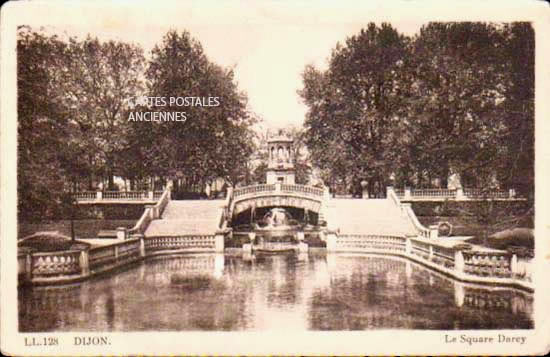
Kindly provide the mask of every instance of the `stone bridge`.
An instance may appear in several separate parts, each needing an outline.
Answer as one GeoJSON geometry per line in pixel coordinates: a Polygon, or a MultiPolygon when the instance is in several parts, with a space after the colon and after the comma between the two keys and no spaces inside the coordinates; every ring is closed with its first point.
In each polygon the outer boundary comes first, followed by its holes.
{"type": "Polygon", "coordinates": [[[240,187],[234,189],[229,210],[229,214],[234,216],[253,207],[288,206],[307,210],[319,213],[322,205],[328,194],[325,190],[320,188],[309,186],[293,184],[276,183],[274,184],[268,184],[240,187]]]}

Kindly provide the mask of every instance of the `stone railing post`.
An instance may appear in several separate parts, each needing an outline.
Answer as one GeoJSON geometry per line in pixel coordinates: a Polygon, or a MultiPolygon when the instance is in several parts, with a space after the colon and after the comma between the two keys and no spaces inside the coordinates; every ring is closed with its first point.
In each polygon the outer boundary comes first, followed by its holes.
{"type": "Polygon", "coordinates": [[[386,197],[388,198],[390,197],[390,193],[393,192],[394,192],[393,186],[387,186],[386,189],[386,197]]]}
{"type": "Polygon", "coordinates": [[[428,259],[429,261],[433,261],[434,253],[433,246],[431,245],[429,245],[429,255],[428,259]]]}
{"type": "Polygon", "coordinates": [[[429,226],[429,238],[432,239],[437,239],[438,237],[438,226],[436,225],[433,225],[429,226]]]}
{"type": "Polygon", "coordinates": [[[325,201],[327,201],[331,198],[330,195],[330,190],[328,186],[324,186],[323,192],[324,191],[323,197],[325,201]]]}
{"type": "Polygon", "coordinates": [[[27,253],[26,255],[25,268],[25,274],[26,280],[30,282],[32,279],[32,255],[31,253],[27,253]]]}
{"type": "Polygon", "coordinates": [[[156,213],[155,205],[145,205],[145,210],[148,210],[150,219],[153,220],[157,219],[158,217],[156,213]]]}
{"type": "Polygon", "coordinates": [[[96,194],[96,200],[102,200],[102,193],[104,192],[100,191],[97,191],[96,194]]]}
{"type": "Polygon", "coordinates": [[[277,182],[276,184],[275,182],[275,192],[277,192],[277,193],[281,192],[281,183],[277,182]]]}
{"type": "Polygon", "coordinates": [[[466,199],[466,195],[465,197],[463,189],[462,187],[458,187],[456,190],[456,194],[455,198],[457,201],[464,200],[466,199]]]}
{"type": "Polygon", "coordinates": [[[410,238],[406,238],[405,245],[405,251],[406,255],[411,255],[412,253],[412,242],[410,238]]]}
{"type": "Polygon", "coordinates": [[[509,198],[515,198],[516,194],[515,189],[509,189],[509,198]]]}
{"type": "Polygon", "coordinates": [[[127,234],[126,229],[125,227],[117,227],[116,229],[116,233],[117,239],[121,240],[125,240],[127,238],[127,234]]]}
{"type": "Polygon", "coordinates": [[[215,235],[215,251],[219,253],[223,252],[224,250],[224,242],[225,232],[221,231],[217,231],[215,235]]]}
{"type": "Polygon", "coordinates": [[[454,269],[456,272],[463,273],[465,264],[464,261],[464,257],[462,253],[462,251],[458,250],[456,252],[455,250],[454,265],[454,269]]]}
{"type": "Polygon", "coordinates": [[[81,270],[81,274],[84,278],[90,275],[89,261],[89,254],[88,250],[82,250],[79,257],[79,265],[81,270]]]}
{"type": "Polygon", "coordinates": [[[403,200],[411,200],[412,196],[411,195],[411,188],[409,187],[405,187],[404,190],[404,195],[403,200]]]}
{"type": "Polygon", "coordinates": [[[115,261],[119,260],[118,259],[119,253],[119,248],[118,250],[119,246],[117,245],[114,246],[114,251],[115,261]]]}
{"type": "Polygon", "coordinates": [[[152,201],[153,201],[154,197],[154,192],[152,191],[148,191],[148,199],[152,201]]]}
{"type": "Polygon", "coordinates": [[[337,250],[337,234],[333,231],[328,231],[326,234],[326,248],[328,252],[335,251],[337,250]]]}
{"type": "Polygon", "coordinates": [[[518,266],[518,262],[517,255],[515,254],[513,254],[510,261],[510,269],[513,277],[517,275],[519,272],[518,266]]]}
{"type": "Polygon", "coordinates": [[[140,257],[145,257],[146,253],[145,248],[145,242],[144,237],[140,237],[140,245],[139,247],[140,257]]]}

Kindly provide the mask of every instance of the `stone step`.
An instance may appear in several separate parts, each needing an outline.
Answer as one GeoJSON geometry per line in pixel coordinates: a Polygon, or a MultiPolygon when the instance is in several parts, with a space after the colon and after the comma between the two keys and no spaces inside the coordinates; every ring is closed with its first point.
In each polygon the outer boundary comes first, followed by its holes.
{"type": "Polygon", "coordinates": [[[327,207],[325,217],[330,226],[340,229],[340,233],[347,234],[403,235],[408,234],[414,234],[415,231],[409,219],[402,214],[400,209],[393,204],[390,200],[382,199],[373,199],[369,200],[355,199],[332,199],[327,207]]]}
{"type": "Polygon", "coordinates": [[[177,236],[191,234],[198,234],[213,235],[218,229],[223,210],[224,200],[188,200],[184,201],[170,201],[163,212],[161,219],[152,221],[145,233],[145,236],[177,236]]]}

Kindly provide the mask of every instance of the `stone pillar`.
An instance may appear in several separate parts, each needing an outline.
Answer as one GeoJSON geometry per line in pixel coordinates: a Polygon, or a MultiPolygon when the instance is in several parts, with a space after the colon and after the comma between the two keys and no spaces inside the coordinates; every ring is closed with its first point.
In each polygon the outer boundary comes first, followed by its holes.
{"type": "Polygon", "coordinates": [[[214,277],[220,279],[223,275],[225,261],[225,258],[223,253],[217,253],[215,254],[214,267],[214,277]]]}
{"type": "Polygon", "coordinates": [[[152,191],[148,191],[148,199],[151,201],[153,201],[154,197],[154,192],[152,191]]]}
{"type": "Polygon", "coordinates": [[[96,194],[96,200],[102,200],[102,191],[97,191],[96,194]]]}
{"type": "Polygon", "coordinates": [[[280,193],[281,191],[281,183],[277,182],[276,184],[275,182],[275,191],[276,193],[280,193]]]}
{"type": "Polygon", "coordinates": [[[118,240],[125,240],[127,237],[126,232],[126,228],[124,227],[117,227],[116,230],[116,236],[118,240]]]}
{"type": "Polygon", "coordinates": [[[411,195],[411,188],[409,187],[405,187],[404,191],[404,195],[403,200],[411,200],[412,196],[411,195]]]}
{"type": "Polygon", "coordinates": [[[301,242],[298,245],[298,250],[300,253],[304,253],[308,252],[308,244],[301,242]]]}
{"type": "Polygon", "coordinates": [[[86,250],[82,250],[79,257],[79,264],[81,272],[82,277],[86,277],[90,275],[89,260],[89,252],[86,250]]]}
{"type": "Polygon", "coordinates": [[[249,240],[251,245],[253,244],[256,236],[256,233],[254,232],[249,232],[248,235],[249,240]]]}
{"type": "Polygon", "coordinates": [[[429,258],[428,256],[429,261],[433,261],[434,252],[433,251],[433,247],[431,244],[429,247],[429,258]]]}
{"type": "Polygon", "coordinates": [[[464,265],[465,267],[464,258],[462,253],[459,249],[458,251],[455,251],[455,255],[454,264],[455,262],[454,268],[455,272],[462,273],[464,272],[464,265]]]}
{"type": "MultiPolygon", "coordinates": [[[[369,199],[368,182],[365,180],[364,180],[360,182],[360,183],[362,190],[362,198],[365,199],[369,199]]],[[[389,188],[388,186],[387,191],[389,188]]]]}
{"type": "Polygon", "coordinates": [[[242,248],[243,252],[243,253],[247,254],[246,253],[250,254],[252,251],[252,244],[248,243],[249,244],[243,244],[242,248]]]}
{"type": "Polygon", "coordinates": [[[466,198],[466,196],[464,194],[463,189],[462,187],[458,187],[456,190],[456,200],[465,200],[466,198]]]}
{"type": "Polygon", "coordinates": [[[217,232],[215,236],[215,251],[223,253],[224,251],[224,236],[225,238],[224,232],[217,232]]]}
{"type": "Polygon", "coordinates": [[[516,194],[515,189],[509,189],[509,198],[515,198],[516,194]]]}
{"type": "Polygon", "coordinates": [[[154,220],[158,218],[155,213],[155,205],[145,205],[145,210],[149,210],[149,217],[152,219],[150,220],[154,220]]]}
{"type": "Polygon", "coordinates": [[[432,239],[437,239],[438,237],[438,226],[436,225],[432,225],[430,226],[429,227],[430,234],[429,238],[432,239]]]}
{"type": "Polygon", "coordinates": [[[464,285],[463,284],[458,282],[453,282],[454,288],[454,295],[455,305],[458,307],[462,307],[464,303],[465,295],[464,285]]]}
{"type": "Polygon", "coordinates": [[[405,245],[405,251],[406,255],[411,255],[412,253],[412,242],[410,238],[406,238],[405,245]]]}
{"type": "Polygon", "coordinates": [[[119,251],[118,247],[119,249],[118,245],[114,245],[114,251],[115,261],[119,260],[118,259],[119,251]]]}
{"type": "Polygon", "coordinates": [[[304,232],[302,231],[298,231],[300,232],[296,232],[296,237],[299,242],[303,242],[305,237],[304,232]]]}
{"type": "Polygon", "coordinates": [[[145,244],[144,237],[140,237],[140,245],[139,247],[140,257],[145,257],[146,253],[145,248],[145,244]]]}
{"type": "Polygon", "coordinates": [[[324,200],[327,201],[331,198],[330,191],[329,187],[328,186],[324,186],[324,200]]]}
{"type": "Polygon", "coordinates": [[[25,276],[26,280],[30,282],[32,279],[32,255],[31,253],[27,253],[26,255],[25,270],[25,276]]]}
{"type": "Polygon", "coordinates": [[[337,249],[337,234],[334,232],[330,231],[326,233],[326,239],[327,251],[336,251],[337,249]]]}
{"type": "Polygon", "coordinates": [[[510,261],[510,267],[512,275],[513,276],[517,275],[519,272],[518,266],[518,262],[517,255],[515,254],[513,254],[510,261]]]}

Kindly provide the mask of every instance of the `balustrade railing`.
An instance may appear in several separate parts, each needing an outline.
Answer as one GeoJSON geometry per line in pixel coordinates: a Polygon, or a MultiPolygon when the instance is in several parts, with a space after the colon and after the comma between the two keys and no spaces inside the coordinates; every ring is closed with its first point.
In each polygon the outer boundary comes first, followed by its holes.
{"type": "Polygon", "coordinates": [[[244,195],[253,194],[264,192],[271,192],[276,190],[276,188],[275,184],[269,184],[271,185],[263,184],[261,185],[247,186],[235,188],[233,191],[233,196],[235,197],[239,197],[244,195]]]}
{"type": "Polygon", "coordinates": [[[170,250],[177,249],[190,249],[194,248],[199,249],[215,249],[215,235],[183,235],[185,236],[163,237],[151,237],[145,238],[145,247],[146,251],[170,250]]]}
{"type": "Polygon", "coordinates": [[[328,251],[352,251],[394,254],[407,257],[462,279],[466,278],[494,283],[502,282],[507,284],[513,281],[524,287],[530,288],[530,264],[524,261],[518,262],[517,257],[505,251],[492,251],[469,249],[450,244],[445,244],[421,238],[410,238],[395,236],[365,235],[359,234],[352,235],[348,234],[340,235],[333,233],[328,233],[326,239],[328,251]]]}
{"type": "Polygon", "coordinates": [[[514,194],[510,194],[510,191],[487,191],[482,189],[470,188],[464,188],[464,195],[469,198],[499,198],[501,199],[512,198],[514,194]]]}
{"type": "Polygon", "coordinates": [[[303,185],[291,184],[281,184],[281,191],[284,192],[297,193],[301,193],[312,196],[323,197],[324,195],[324,190],[316,187],[303,185]]]}
{"type": "Polygon", "coordinates": [[[82,191],[74,193],[74,198],[78,201],[89,201],[96,200],[97,196],[97,193],[94,191],[82,191]]]}
{"type": "Polygon", "coordinates": [[[510,253],[504,252],[491,252],[469,251],[463,251],[462,253],[464,257],[464,272],[470,274],[480,276],[487,276],[508,277],[512,276],[511,262],[512,256],[510,253]]]}
{"type": "Polygon", "coordinates": [[[402,204],[402,210],[404,210],[407,216],[410,220],[415,228],[418,234],[422,237],[426,238],[430,238],[431,236],[431,230],[423,225],[422,224],[418,219],[412,208],[409,204],[402,204]]]}
{"type": "Polygon", "coordinates": [[[103,202],[101,201],[110,202],[122,201],[124,202],[128,201],[133,202],[148,202],[157,201],[162,195],[164,191],[82,191],[73,193],[74,198],[79,202],[103,202]]]}
{"type": "Polygon", "coordinates": [[[137,201],[146,200],[150,198],[148,191],[105,191],[102,196],[104,200],[135,200],[137,201]]]}
{"type": "Polygon", "coordinates": [[[32,261],[31,266],[32,276],[37,277],[50,277],[55,276],[79,274],[81,270],[79,263],[79,259],[81,252],[77,250],[71,250],[67,251],[48,252],[38,253],[32,253],[32,261]]]}
{"type": "Polygon", "coordinates": [[[412,189],[411,192],[411,196],[414,197],[435,197],[450,198],[454,198],[456,195],[456,190],[448,189],[412,189]]]}
{"type": "Polygon", "coordinates": [[[336,242],[337,246],[337,250],[379,250],[390,251],[405,252],[406,238],[397,236],[373,235],[351,234],[338,235],[336,242]]]}
{"type": "Polygon", "coordinates": [[[515,189],[511,189],[507,191],[503,190],[490,190],[474,188],[445,189],[441,188],[425,188],[427,189],[419,188],[415,189],[411,188],[393,188],[394,191],[397,197],[405,201],[424,200],[444,200],[448,199],[455,200],[500,199],[516,199],[515,189]]]}

